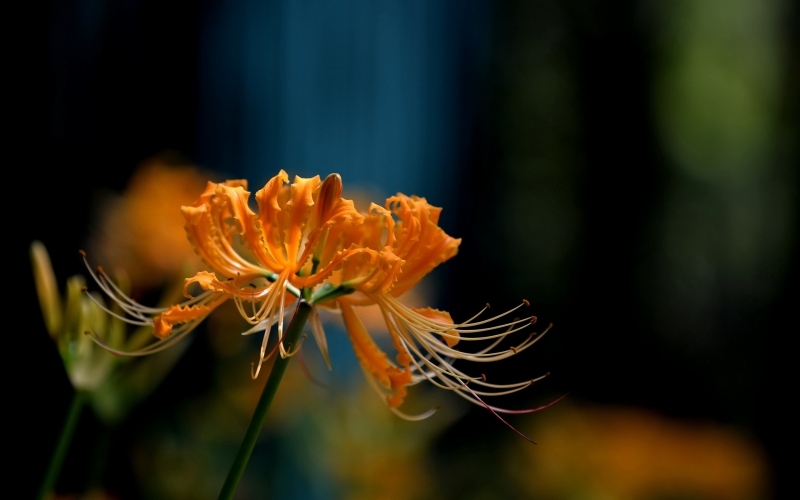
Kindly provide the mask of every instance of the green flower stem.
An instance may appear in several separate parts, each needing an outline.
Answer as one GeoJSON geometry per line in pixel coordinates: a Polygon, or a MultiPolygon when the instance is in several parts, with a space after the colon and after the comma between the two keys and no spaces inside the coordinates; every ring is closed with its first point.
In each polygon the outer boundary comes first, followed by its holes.
{"type": "Polygon", "coordinates": [[[82,410],[89,398],[89,393],[82,391],[75,391],[71,404],[64,422],[60,436],[37,496],[37,500],[42,500],[48,496],[52,491],[58,478],[60,472],[80,417],[82,410]]]}
{"type": "MultiPolygon", "coordinates": [[[[289,362],[291,357],[283,358],[277,357],[239,449],[218,498],[220,500],[228,500],[232,499],[254,447],[265,420],[267,414],[289,362]]],[[[306,301],[301,299],[287,332],[285,341],[290,349],[296,345],[312,308],[306,301]]]]}
{"type": "Polygon", "coordinates": [[[313,293],[308,299],[313,304],[318,304],[329,301],[348,294],[352,293],[356,290],[344,284],[336,286],[326,284],[313,293]]]}
{"type": "Polygon", "coordinates": [[[88,486],[87,491],[91,491],[101,486],[102,480],[109,461],[109,455],[116,437],[117,431],[117,426],[103,425],[98,441],[91,459],[87,483],[88,486]]]}

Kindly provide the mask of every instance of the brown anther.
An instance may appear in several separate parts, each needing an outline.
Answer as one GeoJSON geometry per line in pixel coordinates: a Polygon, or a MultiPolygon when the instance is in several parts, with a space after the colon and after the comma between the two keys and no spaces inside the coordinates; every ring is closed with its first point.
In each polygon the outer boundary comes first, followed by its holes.
{"type": "Polygon", "coordinates": [[[254,289],[257,287],[252,283],[247,284],[252,288],[254,289]]]}
{"type": "Polygon", "coordinates": [[[526,306],[530,306],[530,302],[526,299],[522,299],[524,300],[522,301],[526,306]]]}
{"type": "Polygon", "coordinates": [[[510,346],[510,349],[515,353],[517,353],[518,352],[516,348],[512,346],[510,346]]]}
{"type": "Polygon", "coordinates": [[[305,332],[304,334],[303,332],[302,337],[304,339],[308,338],[308,336],[305,332]]]}
{"type": "Polygon", "coordinates": [[[486,382],[487,380],[486,376],[482,372],[481,377],[483,382],[486,382]]]}
{"type": "Polygon", "coordinates": [[[550,373],[549,371],[544,374],[545,377],[549,377],[551,375],[551,371],[550,373]]]}
{"type": "Polygon", "coordinates": [[[91,335],[91,332],[87,330],[83,332],[85,333],[83,334],[87,335],[91,335]]]}
{"type": "Polygon", "coordinates": [[[88,256],[87,255],[85,251],[81,249],[79,249],[79,254],[84,257],[88,256]]]}
{"type": "Polygon", "coordinates": [[[101,266],[97,266],[97,272],[102,275],[102,274],[106,274],[101,266]]]}
{"type": "Polygon", "coordinates": [[[535,324],[537,322],[538,318],[536,316],[532,316],[531,319],[530,324],[535,324]]]}
{"type": "Polygon", "coordinates": [[[490,308],[490,304],[488,303],[487,302],[485,307],[488,308],[486,309],[490,308]]]}
{"type": "Polygon", "coordinates": [[[88,292],[88,288],[87,286],[83,286],[82,288],[81,286],[81,291],[84,292],[88,292]]]}

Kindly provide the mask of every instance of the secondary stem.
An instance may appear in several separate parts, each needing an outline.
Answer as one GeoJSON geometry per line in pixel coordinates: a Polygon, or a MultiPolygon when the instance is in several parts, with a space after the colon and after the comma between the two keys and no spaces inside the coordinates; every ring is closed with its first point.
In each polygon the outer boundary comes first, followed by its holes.
{"type": "Polygon", "coordinates": [[[72,439],[82,410],[88,399],[88,393],[81,391],[76,391],[73,396],[58,442],[52,456],[46,473],[36,498],[38,500],[43,500],[53,489],[57,480],[72,439]]]}
{"type": "MultiPolygon", "coordinates": [[[[277,357],[239,449],[218,498],[220,500],[228,500],[232,499],[257,440],[264,423],[267,414],[289,362],[291,358],[285,358],[277,357]]],[[[312,308],[306,301],[301,299],[287,332],[285,341],[290,348],[296,345],[312,308]]]]}

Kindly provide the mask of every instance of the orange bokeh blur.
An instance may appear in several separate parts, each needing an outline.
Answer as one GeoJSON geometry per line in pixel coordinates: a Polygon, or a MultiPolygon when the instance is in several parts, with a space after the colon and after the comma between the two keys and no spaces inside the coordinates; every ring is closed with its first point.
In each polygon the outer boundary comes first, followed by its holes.
{"type": "Polygon", "coordinates": [[[201,265],[186,237],[184,229],[185,220],[179,207],[192,203],[203,190],[210,176],[179,158],[174,158],[168,153],[163,153],[144,161],[138,166],[122,196],[107,199],[99,211],[98,229],[90,243],[90,253],[95,261],[102,264],[110,270],[123,270],[135,278],[131,283],[138,288],[148,288],[161,285],[183,271],[200,269],[201,265]]]}
{"type": "Polygon", "coordinates": [[[621,499],[689,498],[723,500],[754,500],[768,497],[770,472],[765,453],[758,444],[738,429],[705,422],[682,421],[664,417],[643,409],[620,407],[574,407],[564,402],[541,414],[535,427],[524,429],[540,443],[536,448],[521,443],[514,450],[510,467],[521,486],[535,498],[610,498],[621,499]]]}

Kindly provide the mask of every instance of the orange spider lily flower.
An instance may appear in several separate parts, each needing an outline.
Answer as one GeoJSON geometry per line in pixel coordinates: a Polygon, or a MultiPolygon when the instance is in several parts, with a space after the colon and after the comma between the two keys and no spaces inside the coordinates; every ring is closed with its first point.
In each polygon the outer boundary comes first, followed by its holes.
{"type": "MultiPolygon", "coordinates": [[[[452,366],[454,360],[461,359],[477,362],[490,362],[507,358],[527,348],[542,336],[532,335],[518,346],[496,352],[492,351],[505,337],[525,328],[536,320],[532,317],[517,319],[499,325],[495,322],[523,305],[489,319],[476,320],[483,311],[466,322],[455,324],[448,312],[429,308],[419,309],[406,307],[396,297],[414,286],[435,267],[456,255],[461,241],[450,236],[438,226],[441,208],[432,206],[423,198],[398,194],[388,199],[384,207],[372,204],[362,225],[332,227],[328,239],[338,242],[338,246],[324,249],[323,260],[344,248],[361,248],[362,252],[349,256],[328,283],[339,285],[331,290],[349,290],[353,292],[336,297],[333,304],[320,302],[340,310],[355,351],[367,378],[395,413],[407,418],[424,418],[428,413],[415,417],[406,416],[397,410],[407,393],[406,387],[427,380],[438,386],[455,392],[473,403],[485,405],[479,396],[508,394],[526,388],[538,379],[511,384],[492,384],[480,377],[470,376],[452,366]],[[394,364],[374,342],[355,311],[357,306],[377,304],[380,308],[397,353],[394,364]],[[487,349],[471,353],[455,349],[460,340],[477,341],[495,340],[487,349]],[[474,390],[466,387],[468,383],[479,386],[474,390]]],[[[311,327],[317,338],[323,337],[320,321],[311,321],[311,327]]],[[[489,407],[493,411],[506,411],[499,408],[489,407]]]]}
{"type": "MultiPolygon", "coordinates": [[[[359,223],[363,218],[354,208],[352,201],[341,198],[341,180],[338,175],[331,175],[323,183],[318,176],[308,179],[296,177],[291,185],[287,185],[289,178],[285,171],[280,171],[254,196],[260,212],[256,213],[250,209],[246,180],[236,180],[219,183],[209,182],[205,190],[193,205],[180,207],[186,222],[185,228],[188,238],[197,254],[212,271],[201,271],[185,282],[184,293],[189,300],[166,308],[149,308],[136,303],[120,292],[102,271],[89,270],[105,292],[122,305],[131,323],[153,325],[153,334],[162,341],[130,353],[112,351],[122,355],[144,355],[159,351],[183,338],[215,308],[228,299],[233,298],[242,316],[257,328],[245,333],[261,330],[265,331],[256,375],[266,357],[266,347],[271,324],[277,319],[279,337],[283,332],[285,306],[295,301],[301,288],[312,287],[325,279],[344,258],[361,250],[355,248],[339,252],[318,272],[305,272],[304,266],[311,261],[312,252],[331,226],[359,223]],[[188,292],[191,284],[197,284],[204,292],[195,298],[188,292]],[[237,237],[244,244],[243,250],[236,249],[237,237]]],[[[280,343],[281,356],[287,355],[284,345],[280,343]]]]}
{"type": "Polygon", "coordinates": [[[253,327],[242,334],[264,332],[255,378],[271,353],[265,352],[272,324],[278,324],[278,349],[282,357],[291,356],[283,344],[284,307],[301,298],[314,306],[308,323],[328,366],[327,343],[317,307],[340,312],[355,352],[369,382],[396,414],[409,419],[425,418],[433,411],[412,418],[398,410],[407,393],[407,387],[426,380],[494,411],[508,411],[486,405],[480,397],[518,392],[543,377],[512,384],[496,384],[468,375],[453,366],[454,361],[490,362],[505,359],[529,347],[542,336],[532,334],[519,346],[493,351],[503,339],[535,322],[534,316],[495,324],[524,304],[494,317],[477,320],[487,307],[466,322],[455,323],[447,312],[429,308],[420,309],[404,306],[396,297],[409,290],[438,265],[455,256],[462,240],[450,237],[438,224],[441,208],[430,205],[424,198],[399,194],[388,199],[383,207],[372,203],[366,216],[357,212],[350,200],[343,199],[341,178],[334,173],[321,182],[318,176],[310,179],[297,178],[288,186],[288,175],[283,170],[255,194],[258,213],[251,211],[246,181],[240,180],[209,184],[194,205],[182,207],[188,237],[198,255],[210,269],[187,279],[184,291],[189,300],[165,309],[146,308],[125,297],[104,273],[91,273],[106,293],[120,304],[134,324],[150,324],[159,341],[136,352],[117,354],[145,355],[165,348],[183,338],[219,304],[233,298],[241,314],[253,327]],[[394,362],[378,347],[355,311],[359,306],[378,304],[397,352],[394,362]],[[482,341],[493,340],[490,346],[476,352],[465,352],[455,348],[462,341],[482,341]],[[204,291],[195,298],[187,292],[190,285],[197,285],[204,291]]]}

